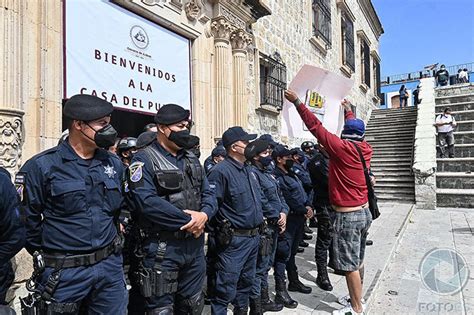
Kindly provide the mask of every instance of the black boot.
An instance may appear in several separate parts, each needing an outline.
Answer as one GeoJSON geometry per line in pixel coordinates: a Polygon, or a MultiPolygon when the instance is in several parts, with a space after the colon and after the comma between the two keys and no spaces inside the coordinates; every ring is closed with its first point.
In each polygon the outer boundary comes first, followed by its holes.
{"type": "Polygon", "coordinates": [[[234,307],[233,312],[234,315],[247,315],[248,307],[242,308],[240,308],[234,307]]]}
{"type": "Polygon", "coordinates": [[[333,287],[330,281],[327,270],[327,267],[323,266],[319,267],[318,265],[318,273],[315,283],[316,281],[317,286],[323,290],[328,291],[332,291],[333,289],[333,287]]]}
{"type": "Polygon", "coordinates": [[[312,228],[316,228],[318,227],[317,222],[314,216],[313,218],[309,219],[309,227],[312,228]]]}
{"type": "Polygon", "coordinates": [[[288,286],[288,290],[294,292],[299,292],[305,294],[309,294],[312,292],[312,288],[304,285],[299,279],[298,277],[298,273],[295,271],[291,271],[293,272],[288,272],[288,278],[289,282],[288,286]]]}
{"type": "Polygon", "coordinates": [[[262,311],[263,313],[268,312],[278,312],[282,310],[283,309],[283,305],[272,301],[269,296],[268,289],[268,287],[261,286],[261,297],[262,311]]]}
{"type": "Polygon", "coordinates": [[[276,288],[275,303],[282,304],[287,308],[291,308],[293,309],[297,307],[298,306],[298,302],[292,299],[289,294],[286,288],[286,285],[285,280],[280,280],[276,279],[276,288]]]}
{"type": "Polygon", "coordinates": [[[303,253],[304,252],[304,248],[300,247],[297,249],[297,253],[303,253]]]}
{"type": "Polygon", "coordinates": [[[249,315],[263,315],[261,301],[260,297],[256,298],[250,298],[250,310],[249,315]]]}
{"type": "Polygon", "coordinates": [[[300,247],[304,247],[305,248],[309,246],[309,243],[306,242],[302,240],[299,244],[300,247]]]}
{"type": "Polygon", "coordinates": [[[314,237],[310,234],[306,234],[306,232],[303,236],[303,240],[310,240],[314,237]]]}

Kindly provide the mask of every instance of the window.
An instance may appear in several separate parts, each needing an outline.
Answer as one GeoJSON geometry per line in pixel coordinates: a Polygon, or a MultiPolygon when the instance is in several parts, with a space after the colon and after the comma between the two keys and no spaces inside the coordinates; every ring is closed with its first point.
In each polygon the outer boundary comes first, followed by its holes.
{"type": "Polygon", "coordinates": [[[283,95],[286,88],[286,66],[283,62],[280,55],[276,51],[272,57],[261,54],[260,63],[260,101],[261,105],[267,105],[274,106],[276,109],[281,110],[283,105],[284,95],[283,95]]]}
{"type": "Polygon", "coordinates": [[[369,88],[371,85],[370,64],[370,49],[368,43],[364,40],[362,38],[361,43],[361,82],[368,86],[369,88]]]}
{"type": "Polygon", "coordinates": [[[354,28],[352,20],[348,17],[346,13],[343,12],[341,17],[342,39],[342,57],[343,65],[347,66],[353,71],[355,71],[355,66],[354,43],[354,28]]]}
{"type": "Polygon", "coordinates": [[[373,58],[373,68],[374,82],[374,86],[375,90],[374,92],[378,97],[382,99],[383,96],[381,92],[380,70],[380,65],[379,61],[375,58],[373,58]]]}
{"type": "Polygon", "coordinates": [[[326,44],[330,46],[331,44],[331,9],[330,5],[329,0],[313,0],[312,11],[313,9],[313,36],[323,39],[326,44]]]}

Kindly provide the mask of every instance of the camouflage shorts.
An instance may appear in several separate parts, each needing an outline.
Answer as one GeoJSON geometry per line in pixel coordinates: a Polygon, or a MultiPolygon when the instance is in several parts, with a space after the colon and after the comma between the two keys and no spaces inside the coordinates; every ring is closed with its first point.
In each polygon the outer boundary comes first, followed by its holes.
{"type": "Polygon", "coordinates": [[[329,266],[335,270],[346,271],[354,271],[358,270],[362,263],[364,258],[368,230],[372,222],[372,217],[369,208],[365,208],[360,210],[352,212],[341,212],[331,211],[330,213],[334,228],[334,232],[330,249],[331,254],[330,257],[329,266]]]}

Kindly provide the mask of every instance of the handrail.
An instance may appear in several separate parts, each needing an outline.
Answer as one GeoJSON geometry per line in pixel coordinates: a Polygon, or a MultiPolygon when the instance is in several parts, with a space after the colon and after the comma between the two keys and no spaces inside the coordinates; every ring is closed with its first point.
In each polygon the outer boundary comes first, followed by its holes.
{"type": "MultiPolygon", "coordinates": [[[[393,84],[396,83],[416,81],[422,78],[434,77],[438,69],[438,65],[433,69],[425,69],[418,71],[408,73],[398,74],[393,75],[384,77],[381,81],[381,85],[393,84]]],[[[474,61],[469,63],[465,63],[456,65],[447,66],[446,68],[450,75],[456,75],[458,70],[458,69],[462,69],[467,68],[470,73],[474,72],[474,61]]]]}

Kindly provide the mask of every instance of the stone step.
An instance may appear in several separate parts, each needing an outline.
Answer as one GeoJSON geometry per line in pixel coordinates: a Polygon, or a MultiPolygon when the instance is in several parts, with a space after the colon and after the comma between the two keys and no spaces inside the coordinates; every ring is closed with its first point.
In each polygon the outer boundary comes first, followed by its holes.
{"type": "Polygon", "coordinates": [[[444,207],[465,208],[474,208],[474,189],[436,189],[437,207],[444,207]]]}
{"type": "Polygon", "coordinates": [[[469,174],[460,172],[437,172],[436,175],[437,188],[450,189],[474,189],[474,173],[469,174]]]}
{"type": "Polygon", "coordinates": [[[379,179],[395,177],[410,177],[412,181],[414,178],[413,174],[411,174],[410,170],[403,170],[389,171],[385,171],[381,170],[378,172],[376,174],[372,168],[372,171],[376,177],[378,182],[379,179]]]}
{"type": "MultiPolygon", "coordinates": [[[[459,121],[457,122],[457,126],[456,131],[473,131],[474,129],[474,120],[467,120],[463,121],[459,121]]],[[[367,132],[366,133],[367,135],[367,132]]]]}
{"type": "Polygon", "coordinates": [[[374,150],[383,149],[388,149],[386,150],[393,149],[398,149],[403,150],[412,149],[413,147],[413,141],[408,141],[410,142],[402,143],[387,143],[379,142],[371,143],[369,142],[374,150]]]}
{"type": "Polygon", "coordinates": [[[378,191],[393,190],[398,190],[400,189],[408,193],[414,192],[414,189],[415,185],[412,181],[412,183],[407,183],[387,182],[381,182],[377,181],[376,186],[376,190],[378,191]]]}
{"type": "Polygon", "coordinates": [[[412,106],[408,107],[400,108],[378,108],[373,110],[372,112],[401,112],[416,111],[417,109],[416,107],[412,106]]]}
{"type": "MultiPolygon", "coordinates": [[[[377,174],[377,184],[394,183],[409,183],[414,184],[414,176],[410,175],[406,175],[394,174],[382,176],[379,174],[377,174]]],[[[405,172],[408,173],[410,172],[405,172]]]]}
{"type": "MultiPolygon", "coordinates": [[[[473,120],[474,120],[474,110],[465,110],[461,111],[452,111],[452,114],[454,114],[456,121],[473,120]]],[[[441,112],[437,112],[436,115],[436,116],[443,113],[441,112]]]]}
{"type": "Polygon", "coordinates": [[[394,147],[380,147],[376,146],[375,150],[373,146],[374,155],[375,153],[386,154],[407,153],[410,153],[410,155],[412,151],[412,147],[410,147],[406,146],[401,148],[393,146],[394,147]]]}
{"type": "Polygon", "coordinates": [[[411,140],[413,143],[414,134],[412,133],[402,133],[398,135],[394,134],[388,134],[380,133],[382,134],[374,135],[366,135],[365,140],[369,142],[373,141],[374,140],[395,140],[399,141],[404,140],[411,140]]]}
{"type": "Polygon", "coordinates": [[[389,162],[396,162],[405,163],[403,162],[409,163],[411,159],[411,156],[407,157],[401,157],[385,156],[387,157],[379,158],[380,157],[373,158],[371,159],[371,163],[376,164],[374,163],[389,162]]]}
{"type": "Polygon", "coordinates": [[[372,161],[375,160],[375,161],[388,159],[392,158],[396,158],[396,160],[404,160],[411,159],[412,155],[411,153],[406,153],[408,154],[374,154],[372,157],[372,161]]]}
{"type": "MultiPolygon", "coordinates": [[[[474,144],[472,143],[468,144],[455,144],[454,150],[455,156],[456,157],[474,157],[474,144]]],[[[438,151],[438,155],[439,157],[439,153],[438,151]]]]}
{"type": "Polygon", "coordinates": [[[366,139],[368,143],[372,145],[372,142],[375,146],[375,144],[382,143],[389,144],[394,143],[404,145],[411,145],[411,147],[414,143],[414,141],[413,137],[409,138],[401,138],[399,139],[395,137],[390,137],[392,138],[376,138],[366,139]]]}
{"type": "Polygon", "coordinates": [[[401,194],[409,196],[415,194],[415,190],[414,187],[390,187],[380,186],[376,185],[375,190],[376,195],[379,194],[401,194]]]}
{"type": "Polygon", "coordinates": [[[442,104],[436,105],[436,111],[438,112],[442,112],[446,107],[450,107],[452,111],[459,111],[470,110],[474,110],[474,101],[470,101],[472,102],[462,102],[450,104],[442,104]]]}
{"type": "Polygon", "coordinates": [[[415,130],[416,126],[416,124],[406,125],[388,125],[386,124],[378,126],[373,126],[369,124],[365,130],[365,133],[377,132],[381,132],[402,131],[411,131],[415,130]]]}
{"type": "Polygon", "coordinates": [[[383,129],[372,129],[366,130],[366,136],[379,136],[383,135],[392,136],[409,135],[413,136],[415,131],[415,128],[403,128],[399,129],[387,129],[389,130],[383,129]]]}
{"type": "Polygon", "coordinates": [[[400,131],[404,131],[413,130],[416,128],[416,124],[412,124],[408,125],[405,124],[401,125],[391,125],[385,124],[380,126],[376,126],[374,127],[369,123],[366,129],[366,133],[371,132],[375,132],[373,131],[380,132],[400,131]]]}
{"type": "Polygon", "coordinates": [[[416,116],[412,117],[413,116],[407,117],[383,117],[371,116],[369,120],[369,125],[370,123],[375,124],[389,124],[393,125],[398,124],[402,125],[404,123],[416,123],[417,118],[416,116]]]}
{"type": "Polygon", "coordinates": [[[455,144],[470,144],[474,143],[474,131],[454,131],[453,135],[454,133],[455,144]]]}
{"type": "Polygon", "coordinates": [[[462,94],[460,95],[459,95],[439,96],[435,98],[435,103],[438,105],[449,104],[449,105],[457,103],[467,102],[471,102],[474,101],[474,95],[472,94],[462,94]]]}
{"type": "Polygon", "coordinates": [[[437,171],[440,172],[474,172],[474,158],[470,157],[466,158],[443,158],[445,159],[438,158],[437,161],[437,171]]]}
{"type": "Polygon", "coordinates": [[[392,194],[382,193],[380,193],[376,195],[378,199],[378,201],[383,202],[387,202],[394,201],[398,203],[413,203],[415,200],[415,196],[408,195],[392,194]]]}
{"type": "Polygon", "coordinates": [[[391,173],[396,174],[404,172],[410,172],[412,167],[408,165],[402,166],[383,165],[379,164],[380,165],[372,165],[371,164],[370,169],[377,177],[377,174],[382,173],[391,173]]]}

